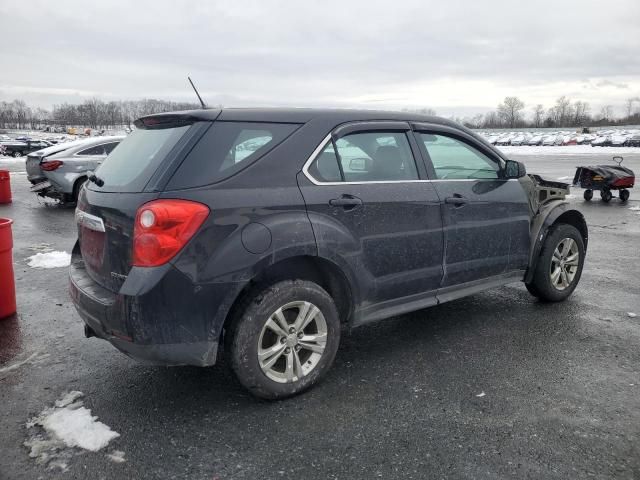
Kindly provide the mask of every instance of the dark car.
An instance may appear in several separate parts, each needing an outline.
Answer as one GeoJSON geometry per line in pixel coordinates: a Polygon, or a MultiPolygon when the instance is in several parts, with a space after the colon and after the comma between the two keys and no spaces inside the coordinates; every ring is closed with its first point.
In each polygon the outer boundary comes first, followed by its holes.
{"type": "Polygon", "coordinates": [[[28,154],[39,150],[51,146],[51,143],[43,140],[28,140],[22,141],[10,142],[4,143],[4,155],[10,155],[16,157],[24,156],[28,154]]]}
{"type": "Polygon", "coordinates": [[[587,228],[583,217],[564,200],[568,186],[527,175],[522,164],[504,158],[501,152],[464,127],[440,118],[407,113],[337,110],[224,109],[191,111],[147,116],[135,122],[138,128],[115,149],[81,191],[75,216],[80,230],[70,266],[70,291],[85,325],[85,335],[103,338],[128,355],[147,362],[168,365],[211,365],[224,353],[242,384],[258,397],[281,398],[296,394],[316,383],[333,363],[343,326],[356,326],[442,303],[515,281],[523,281],[531,293],[545,301],[560,301],[570,296],[579,281],[587,247],[587,228]]]}

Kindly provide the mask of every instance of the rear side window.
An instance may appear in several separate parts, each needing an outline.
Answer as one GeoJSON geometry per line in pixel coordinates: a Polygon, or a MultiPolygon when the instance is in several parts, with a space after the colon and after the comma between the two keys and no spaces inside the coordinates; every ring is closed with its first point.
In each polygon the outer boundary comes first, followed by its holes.
{"type": "Polygon", "coordinates": [[[108,155],[112,152],[113,149],[117,146],[119,142],[115,142],[113,143],[103,144],[105,154],[108,155]]]}
{"type": "MultiPolygon", "coordinates": [[[[141,192],[156,170],[191,126],[187,125],[178,127],[137,129],[121,142],[118,147],[110,154],[96,171],[96,175],[104,181],[103,188],[92,184],[88,188],[108,192],[141,192]]],[[[103,151],[105,147],[99,146],[103,151]]]]}
{"type": "Polygon", "coordinates": [[[167,186],[169,190],[195,187],[213,184],[231,176],[255,161],[291,134],[300,125],[294,124],[239,122],[228,122],[216,121],[189,154],[167,186]]]}
{"type": "Polygon", "coordinates": [[[89,156],[104,155],[104,146],[102,145],[97,145],[79,152],[75,155],[82,156],[89,156]]]}

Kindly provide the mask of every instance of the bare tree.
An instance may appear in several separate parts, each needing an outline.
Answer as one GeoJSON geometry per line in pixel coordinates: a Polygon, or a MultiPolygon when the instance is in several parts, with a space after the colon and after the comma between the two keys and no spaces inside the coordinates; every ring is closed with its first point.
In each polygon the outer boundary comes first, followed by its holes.
{"type": "Polygon", "coordinates": [[[626,100],[625,107],[626,113],[626,117],[629,118],[634,114],[634,107],[633,109],[635,102],[636,102],[640,103],[640,97],[631,97],[626,100]]]}
{"type": "Polygon", "coordinates": [[[542,126],[544,119],[545,110],[542,104],[539,104],[534,107],[533,111],[533,115],[534,125],[537,128],[542,126]]]}
{"type": "Polygon", "coordinates": [[[601,109],[600,114],[602,119],[606,121],[610,121],[612,119],[613,115],[613,107],[610,105],[604,105],[601,109]]]}
{"type": "Polygon", "coordinates": [[[524,109],[525,105],[518,97],[505,97],[504,101],[498,107],[498,114],[503,120],[505,124],[512,128],[521,121],[521,111],[524,109]]]}
{"type": "Polygon", "coordinates": [[[586,123],[590,121],[590,106],[588,102],[576,101],[573,107],[573,114],[574,112],[573,121],[575,126],[585,125],[586,123]]]}

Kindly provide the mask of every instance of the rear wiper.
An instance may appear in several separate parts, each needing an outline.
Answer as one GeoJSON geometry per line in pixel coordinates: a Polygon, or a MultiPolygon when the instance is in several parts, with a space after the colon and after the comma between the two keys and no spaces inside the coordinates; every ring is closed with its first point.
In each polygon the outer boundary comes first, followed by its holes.
{"type": "Polygon", "coordinates": [[[96,176],[93,172],[89,172],[88,179],[90,181],[94,183],[99,187],[102,187],[104,184],[104,180],[96,176]]]}

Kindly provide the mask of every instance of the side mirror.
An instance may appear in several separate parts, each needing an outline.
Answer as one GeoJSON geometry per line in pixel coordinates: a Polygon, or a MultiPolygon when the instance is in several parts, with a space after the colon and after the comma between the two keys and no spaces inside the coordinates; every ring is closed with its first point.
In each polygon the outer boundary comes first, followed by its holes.
{"type": "Polygon", "coordinates": [[[506,160],[505,173],[505,178],[510,179],[515,179],[523,177],[526,175],[526,169],[523,163],[517,161],[511,160],[506,160]]]}

